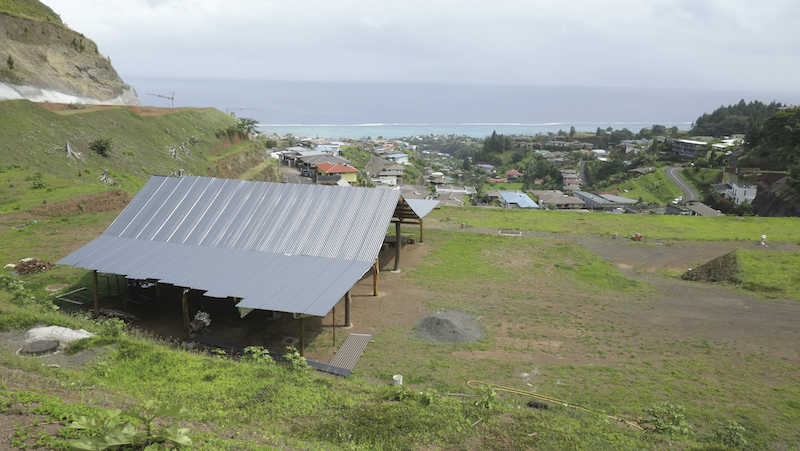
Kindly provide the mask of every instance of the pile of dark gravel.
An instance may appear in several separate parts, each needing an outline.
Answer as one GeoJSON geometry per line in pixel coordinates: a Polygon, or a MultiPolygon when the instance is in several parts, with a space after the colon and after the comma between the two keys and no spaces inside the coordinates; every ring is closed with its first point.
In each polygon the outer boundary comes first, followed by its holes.
{"type": "Polygon", "coordinates": [[[475,342],[482,338],[483,334],[482,328],[473,316],[459,311],[450,310],[437,312],[420,320],[417,325],[417,336],[422,340],[435,343],[445,344],[471,342],[475,342]]]}

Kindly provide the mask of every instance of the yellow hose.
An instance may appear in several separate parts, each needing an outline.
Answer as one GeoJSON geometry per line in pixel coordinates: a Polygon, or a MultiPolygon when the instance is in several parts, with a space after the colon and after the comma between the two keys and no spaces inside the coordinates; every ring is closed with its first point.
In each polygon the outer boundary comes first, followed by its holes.
{"type": "MultiPolygon", "coordinates": [[[[575,404],[570,404],[566,401],[513,388],[501,386],[487,382],[474,380],[471,380],[466,383],[470,388],[477,389],[477,388],[490,389],[497,391],[503,391],[533,398],[540,400],[562,405],[592,414],[596,413],[583,406],[575,404]]],[[[622,422],[628,425],[636,428],[640,430],[645,430],[640,425],[632,421],[613,415],[603,414],[607,417],[616,421],[622,422]]]]}

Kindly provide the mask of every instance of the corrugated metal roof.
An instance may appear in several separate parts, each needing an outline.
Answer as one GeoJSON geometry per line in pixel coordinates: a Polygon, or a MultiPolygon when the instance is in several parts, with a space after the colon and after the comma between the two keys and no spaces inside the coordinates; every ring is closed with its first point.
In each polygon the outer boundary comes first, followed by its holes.
{"type": "Polygon", "coordinates": [[[431,211],[438,206],[439,202],[438,200],[416,199],[406,199],[404,196],[403,200],[411,209],[418,218],[424,218],[431,211]]]}
{"type": "Polygon", "coordinates": [[[324,316],[374,263],[399,198],[399,191],[362,188],[255,182],[197,177],[153,177],[105,232],[101,236],[64,258],[59,263],[118,274],[139,279],[155,279],[179,286],[205,291],[207,296],[244,298],[237,306],[243,307],[324,316]]]}

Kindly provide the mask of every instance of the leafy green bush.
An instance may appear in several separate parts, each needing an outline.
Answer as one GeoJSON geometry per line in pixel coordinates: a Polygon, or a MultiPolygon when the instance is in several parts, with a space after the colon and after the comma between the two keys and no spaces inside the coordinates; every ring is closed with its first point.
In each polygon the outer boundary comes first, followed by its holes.
{"type": "Polygon", "coordinates": [[[734,420],[725,419],[723,422],[715,423],[714,427],[711,432],[714,441],[729,447],[743,447],[747,445],[747,443],[743,436],[745,432],[745,428],[739,424],[734,420]]]}
{"type": "Polygon", "coordinates": [[[645,418],[638,420],[639,424],[645,426],[646,430],[667,435],[689,435],[693,434],[692,428],[685,419],[685,407],[681,405],[674,405],[668,402],[663,402],[645,410],[643,413],[651,418],[645,418]]]}
{"type": "Polygon", "coordinates": [[[172,449],[163,444],[170,443],[176,448],[191,447],[192,442],[188,435],[189,429],[182,428],[176,423],[155,430],[155,418],[166,416],[177,418],[187,418],[188,410],[179,405],[160,404],[154,401],[147,401],[128,411],[114,410],[102,411],[91,417],[82,416],[70,424],[69,429],[82,431],[86,435],[69,443],[71,447],[78,450],[100,451],[108,449],[143,449],[155,451],[172,449]]]}
{"type": "Polygon", "coordinates": [[[8,55],[7,61],[7,65],[9,69],[10,70],[14,70],[15,66],[15,62],[13,57],[10,55],[8,55]]]}
{"type": "Polygon", "coordinates": [[[90,143],[89,147],[91,150],[106,158],[113,148],[113,141],[109,138],[100,138],[90,143]]]}

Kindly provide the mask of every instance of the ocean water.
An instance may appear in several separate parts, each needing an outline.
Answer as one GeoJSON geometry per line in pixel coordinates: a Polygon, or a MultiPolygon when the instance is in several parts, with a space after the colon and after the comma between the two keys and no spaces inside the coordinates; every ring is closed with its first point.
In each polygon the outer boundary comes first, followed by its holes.
{"type": "Polygon", "coordinates": [[[456,134],[482,138],[496,131],[503,134],[527,134],[575,130],[593,132],[598,128],[628,129],[634,132],[654,124],[688,130],[696,118],[721,106],[737,103],[741,100],[800,104],[800,93],[739,92],[735,91],[631,88],[445,85],[435,84],[353,83],[194,79],[127,79],[128,83],[134,86],[143,104],[162,107],[177,106],[210,107],[259,121],[259,131],[268,134],[290,134],[301,137],[350,138],[395,138],[433,134],[456,134]]]}

